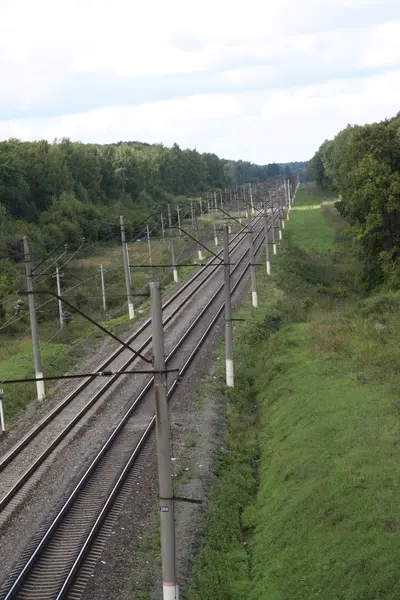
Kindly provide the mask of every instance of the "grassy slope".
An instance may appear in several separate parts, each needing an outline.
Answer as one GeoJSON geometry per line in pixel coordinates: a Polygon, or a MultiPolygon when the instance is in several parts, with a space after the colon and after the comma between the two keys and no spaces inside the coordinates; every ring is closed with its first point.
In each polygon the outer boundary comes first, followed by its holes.
{"type": "Polygon", "coordinates": [[[400,438],[398,389],[400,382],[400,353],[397,342],[400,332],[400,294],[388,294],[365,298],[359,276],[360,267],[342,233],[343,225],[331,202],[319,207],[323,197],[314,187],[300,190],[289,224],[289,236],[275,265],[272,281],[261,282],[261,306],[256,315],[248,306],[241,312],[249,321],[236,335],[237,387],[229,397],[228,414],[230,437],[220,463],[219,482],[210,500],[209,533],[199,555],[189,595],[190,600],[218,598],[260,600],[307,600],[314,598],[345,600],[394,599],[399,597],[399,474],[397,447],[400,438]]]}
{"type": "MultiPolygon", "coordinates": [[[[263,423],[260,441],[263,466],[258,501],[259,512],[254,550],[256,561],[248,598],[289,599],[308,599],[314,597],[353,600],[358,599],[399,598],[399,582],[397,565],[400,557],[399,530],[399,469],[396,449],[399,437],[398,403],[396,397],[400,360],[396,340],[399,330],[398,297],[394,296],[390,311],[381,312],[382,297],[365,301],[359,307],[343,285],[345,298],[331,311],[321,315],[318,296],[314,298],[317,319],[311,314],[310,322],[297,324],[284,328],[270,342],[272,361],[267,359],[266,374],[260,395],[263,423]]],[[[316,265],[326,263],[326,258],[313,252],[314,245],[307,233],[307,220],[315,224],[318,214],[318,250],[331,243],[332,233],[319,210],[310,217],[306,211],[298,210],[293,219],[296,244],[306,250],[316,265]]],[[[345,247],[339,245],[339,254],[327,258],[346,263],[345,247]]],[[[303,191],[298,200],[299,210],[308,203],[309,198],[303,191]]],[[[332,270],[330,279],[334,287],[338,287],[337,274],[332,270]]],[[[334,209],[324,207],[329,220],[334,209]]]]}

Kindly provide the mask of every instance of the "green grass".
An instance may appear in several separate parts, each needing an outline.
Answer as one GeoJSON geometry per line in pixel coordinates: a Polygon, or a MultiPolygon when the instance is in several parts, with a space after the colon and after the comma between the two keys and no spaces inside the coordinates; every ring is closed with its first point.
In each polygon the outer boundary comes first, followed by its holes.
{"type": "MultiPolygon", "coordinates": [[[[266,598],[270,600],[305,599],[316,597],[344,600],[386,598],[398,598],[398,574],[396,565],[400,559],[398,502],[399,488],[398,480],[399,470],[396,448],[400,436],[395,392],[388,386],[371,383],[362,385],[357,381],[357,364],[347,352],[329,351],[329,363],[337,360],[331,371],[325,352],[320,357],[312,324],[287,327],[271,342],[270,349],[279,346],[279,357],[265,364],[264,388],[260,393],[263,416],[263,425],[260,437],[262,473],[257,505],[259,511],[253,552],[256,559],[248,598],[266,598]]],[[[325,343],[331,344],[332,339],[328,328],[325,343]]]]}
{"type": "MultiPolygon", "coordinates": [[[[32,348],[30,338],[24,338],[20,341],[13,341],[14,353],[0,361],[0,381],[4,379],[20,379],[31,378],[35,376],[33,363],[32,348]]],[[[84,349],[77,347],[70,348],[65,342],[68,333],[67,331],[63,337],[63,343],[49,343],[41,349],[41,356],[43,371],[50,377],[64,372],[74,365],[84,354],[84,349]],[[61,363],[63,370],[59,369],[61,363]]],[[[7,428],[26,406],[36,398],[36,383],[19,383],[17,384],[3,384],[4,394],[4,411],[7,428]]]]}
{"type": "MultiPolygon", "coordinates": [[[[352,253],[351,244],[343,234],[344,225],[331,202],[315,188],[300,189],[280,254],[273,264],[273,278],[260,280],[260,309],[254,312],[247,304],[239,313],[247,321],[235,331],[236,388],[227,394],[228,438],[218,466],[218,482],[211,494],[207,524],[208,533],[198,555],[188,600],[309,600],[313,598],[332,600],[394,600],[399,597],[400,523],[399,511],[400,473],[397,448],[400,438],[400,403],[397,396],[400,385],[400,293],[380,291],[368,297],[360,281],[362,267],[352,253]]],[[[216,385],[223,387],[223,372],[216,385]]]]}
{"type": "Polygon", "coordinates": [[[308,251],[313,251],[322,252],[328,250],[332,247],[334,238],[334,231],[327,227],[321,207],[321,202],[334,202],[334,198],[322,196],[316,188],[310,184],[299,189],[291,214],[291,221],[290,228],[292,232],[292,236],[291,240],[292,244],[308,251]]]}

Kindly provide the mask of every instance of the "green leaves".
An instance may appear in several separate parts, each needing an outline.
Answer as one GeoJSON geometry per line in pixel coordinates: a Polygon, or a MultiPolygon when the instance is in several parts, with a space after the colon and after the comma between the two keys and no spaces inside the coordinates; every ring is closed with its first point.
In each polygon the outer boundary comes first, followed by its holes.
{"type": "Polygon", "coordinates": [[[326,142],[322,145],[311,161],[311,172],[320,186],[328,185],[340,194],[340,201],[337,206],[342,216],[350,224],[349,233],[359,242],[365,265],[365,279],[372,287],[385,280],[394,283],[395,279],[393,272],[398,270],[397,263],[400,256],[400,140],[399,132],[400,117],[391,120],[364,126],[349,126],[338,134],[332,141],[326,142]]]}

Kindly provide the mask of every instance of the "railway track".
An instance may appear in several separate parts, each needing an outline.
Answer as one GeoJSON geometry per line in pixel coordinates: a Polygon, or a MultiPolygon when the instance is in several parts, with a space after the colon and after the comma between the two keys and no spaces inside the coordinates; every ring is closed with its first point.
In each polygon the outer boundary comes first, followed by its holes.
{"type": "MultiPolygon", "coordinates": [[[[46,530],[34,550],[8,586],[8,590],[2,597],[6,600],[17,598],[51,600],[65,598],[86,554],[95,538],[100,527],[153,428],[155,420],[152,407],[152,378],[149,378],[142,390],[94,458],[46,530]],[[146,425],[137,413],[145,404],[146,425]]],[[[179,383],[223,312],[224,306],[222,296],[223,284],[220,284],[199,313],[168,353],[166,360],[168,368],[179,368],[179,374],[173,378],[167,397],[172,397],[179,383]],[[209,310],[216,304],[215,311],[209,310]],[[179,350],[179,362],[177,356],[179,350]]],[[[245,276],[248,268],[247,249],[237,257],[233,253],[234,265],[231,271],[233,295],[245,276]]],[[[262,228],[256,233],[256,241],[261,237],[256,247],[256,255],[263,242],[262,228]]],[[[235,248],[240,247],[241,239],[235,248]]]]}
{"type": "MultiPolygon", "coordinates": [[[[95,376],[86,378],[81,384],[20,440],[0,461],[1,482],[0,487],[0,511],[4,523],[13,512],[22,496],[22,490],[44,464],[47,458],[59,447],[61,443],[79,427],[88,413],[94,411],[107,392],[121,379],[117,374],[104,381],[95,376]],[[16,464],[19,460],[22,465],[16,464]]],[[[168,327],[190,301],[214,275],[218,268],[217,263],[215,267],[203,266],[163,304],[164,327],[168,327]]],[[[102,371],[106,369],[124,370],[139,362],[137,358],[123,347],[120,347],[98,366],[97,371],[102,371]]],[[[139,344],[136,350],[141,353],[148,353],[151,345],[150,319],[147,319],[125,342],[131,345],[134,341],[139,344]]],[[[240,230],[231,240],[231,253],[241,245],[245,235],[244,230],[240,230]]],[[[211,265],[216,257],[212,257],[206,264],[211,265]]],[[[260,220],[255,219],[255,227],[260,220]]]]}

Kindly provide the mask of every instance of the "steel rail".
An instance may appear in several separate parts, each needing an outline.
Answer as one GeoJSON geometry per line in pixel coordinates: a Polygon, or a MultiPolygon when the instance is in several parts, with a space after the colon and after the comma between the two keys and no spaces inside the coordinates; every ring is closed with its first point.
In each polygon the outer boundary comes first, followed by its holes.
{"type": "MultiPolygon", "coordinates": [[[[140,451],[144,445],[155,426],[156,417],[154,415],[144,431],[139,441],[135,447],[125,466],[122,470],[97,518],[85,540],[78,555],[67,576],[55,600],[61,600],[65,598],[90,548],[95,540],[96,536],[124,483],[140,451]]],[[[167,396],[169,402],[178,386],[180,381],[197,355],[198,352],[216,324],[224,310],[224,303],[222,303],[216,313],[180,370],[177,377],[173,382],[168,391],[167,396]]],[[[250,263],[244,269],[235,283],[232,287],[231,292],[231,297],[249,269],[250,263]]],[[[254,254],[257,254],[263,242],[263,239],[256,249],[254,254]]]]}
{"type": "MultiPolygon", "coordinates": [[[[59,433],[40,455],[34,461],[26,471],[21,476],[0,500],[0,512],[6,508],[6,507],[31,477],[36,472],[46,459],[81,420],[84,416],[117,380],[120,376],[117,373],[109,378],[106,382],[59,433]]],[[[197,286],[174,310],[164,321],[164,325],[168,324],[182,308],[194,295],[203,285],[216,270],[212,270],[197,286]]],[[[137,357],[131,355],[119,370],[125,370],[137,357]]],[[[152,339],[150,335],[143,343],[139,349],[141,353],[150,343],[152,339]]],[[[241,239],[234,245],[233,249],[236,249],[243,239],[241,239]]],[[[43,428],[37,430],[37,434],[41,432],[43,428]]],[[[89,378],[92,381],[94,377],[89,378]]]]}
{"type": "MultiPolygon", "coordinates": [[[[96,379],[95,375],[89,377],[83,382],[57,406],[50,412],[0,460],[0,472],[4,470],[20,453],[41,431],[89,385],[96,379]]],[[[179,305],[178,310],[188,302],[194,294],[204,282],[211,277],[219,265],[217,263],[214,270],[208,271],[205,265],[199,269],[171,298],[166,301],[162,308],[164,310],[178,298],[201,274],[205,273],[208,275],[195,290],[179,305]]],[[[97,371],[105,370],[126,348],[122,347],[115,351],[102,363],[98,366],[97,371]]],[[[126,343],[130,344],[150,326],[150,319],[146,319],[143,323],[128,340],[126,343]]],[[[99,391],[93,403],[97,401],[114,382],[116,379],[110,379],[99,391]]],[[[242,236],[233,247],[234,250],[241,242],[243,237],[246,233],[244,227],[230,240],[230,244],[240,236],[242,236]]],[[[0,512],[8,502],[3,505],[3,498],[0,502],[0,512]]],[[[167,324],[173,317],[169,316],[163,324],[167,324]]],[[[208,265],[214,260],[214,256],[205,264],[208,265]]],[[[134,359],[126,363],[127,367],[136,357],[132,357],[134,359]]],[[[151,337],[146,341],[146,345],[151,341],[151,337]]],[[[86,405],[88,411],[92,405],[86,405]]],[[[175,310],[173,316],[177,313],[175,310]]],[[[142,344],[141,351],[144,348],[142,344]]],[[[222,250],[217,253],[221,254],[222,250]]],[[[81,413],[81,418],[84,413],[81,413]]],[[[259,219],[255,222],[258,223],[259,219]]]]}
{"type": "MultiPolygon", "coordinates": [[[[4,599],[5,600],[10,600],[15,597],[24,581],[44,550],[57,528],[65,517],[79,494],[86,484],[100,462],[110,448],[125,425],[134,412],[137,407],[152,387],[153,382],[153,378],[151,378],[136,398],[95,457],[56,516],[39,543],[14,582],[4,599]]],[[[208,311],[211,305],[222,291],[223,287],[222,283],[171,351],[166,358],[166,364],[170,361],[201,319],[208,311]]],[[[247,271],[249,265],[246,265],[238,280],[232,288],[232,295],[247,271]]],[[[140,438],[139,444],[143,445],[150,432],[149,428],[150,424],[140,438]]],[[[232,275],[248,253],[248,248],[242,255],[232,271],[232,275]]],[[[185,362],[184,374],[194,357],[197,350],[191,353],[191,360],[185,362]]],[[[214,324],[222,312],[223,306],[221,306],[213,318],[214,324]]],[[[175,390],[179,380],[179,377],[174,381],[171,393],[175,390]]],[[[263,233],[263,227],[258,232],[256,240],[263,233]]],[[[257,248],[257,253],[263,242],[263,238],[257,248]]],[[[204,333],[201,338],[203,342],[206,336],[204,333]]],[[[208,328],[208,332],[212,329],[208,328]]]]}

